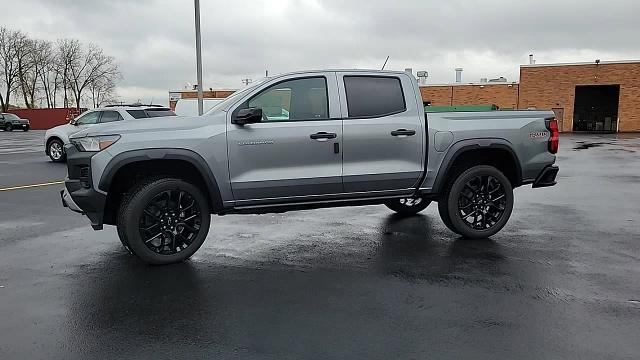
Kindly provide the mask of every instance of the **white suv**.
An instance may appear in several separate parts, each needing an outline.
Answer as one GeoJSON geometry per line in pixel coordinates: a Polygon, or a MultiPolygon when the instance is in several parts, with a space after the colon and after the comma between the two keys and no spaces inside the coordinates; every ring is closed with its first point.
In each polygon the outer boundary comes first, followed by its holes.
{"type": "Polygon", "coordinates": [[[45,136],[45,152],[53,162],[60,162],[65,161],[66,157],[64,150],[64,146],[69,143],[69,136],[96,124],[119,121],[171,116],[177,116],[171,109],[158,105],[147,105],[133,104],[131,105],[119,105],[93,109],[85,112],[68,124],[58,126],[46,131],[45,136]]]}

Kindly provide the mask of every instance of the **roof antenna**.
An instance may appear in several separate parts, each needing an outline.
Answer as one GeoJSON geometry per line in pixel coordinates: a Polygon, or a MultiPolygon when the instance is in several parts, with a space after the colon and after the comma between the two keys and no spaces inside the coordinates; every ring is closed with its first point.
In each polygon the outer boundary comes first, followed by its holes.
{"type": "Polygon", "coordinates": [[[153,104],[153,102],[154,98],[152,97],[150,101],[149,107],[150,106],[154,105],[153,104]]]}
{"type": "Polygon", "coordinates": [[[387,63],[389,59],[389,57],[388,55],[381,69],[381,70],[385,70],[383,69],[385,68],[387,63]]]}

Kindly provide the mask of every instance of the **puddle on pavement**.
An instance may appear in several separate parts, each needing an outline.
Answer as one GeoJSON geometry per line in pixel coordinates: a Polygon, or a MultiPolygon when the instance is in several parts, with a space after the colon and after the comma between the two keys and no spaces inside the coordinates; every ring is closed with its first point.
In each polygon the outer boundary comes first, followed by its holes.
{"type": "Polygon", "coordinates": [[[611,145],[611,143],[599,142],[588,143],[582,142],[578,142],[576,147],[574,147],[574,150],[585,150],[594,147],[600,147],[604,145],[611,145]]]}

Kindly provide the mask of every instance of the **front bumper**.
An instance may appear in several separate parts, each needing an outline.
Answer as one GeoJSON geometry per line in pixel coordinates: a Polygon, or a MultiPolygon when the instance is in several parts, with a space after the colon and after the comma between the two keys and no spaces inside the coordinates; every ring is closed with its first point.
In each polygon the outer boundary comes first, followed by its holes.
{"type": "Polygon", "coordinates": [[[557,184],[556,179],[557,175],[559,171],[559,167],[556,165],[549,165],[543,169],[534,182],[532,187],[535,188],[548,187],[553,186],[557,184]]]}
{"type": "Polygon", "coordinates": [[[87,152],[80,152],[72,145],[67,145],[65,149],[67,156],[68,177],[65,180],[65,189],[61,191],[62,205],[85,215],[90,219],[93,230],[101,230],[103,227],[104,210],[106,202],[106,195],[99,192],[93,189],[93,182],[91,178],[91,159],[95,153],[87,152]]]}
{"type": "Polygon", "coordinates": [[[79,213],[84,214],[84,213],[80,207],[75,203],[66,188],[60,190],[61,199],[63,207],[68,208],[73,211],[79,213]]]}

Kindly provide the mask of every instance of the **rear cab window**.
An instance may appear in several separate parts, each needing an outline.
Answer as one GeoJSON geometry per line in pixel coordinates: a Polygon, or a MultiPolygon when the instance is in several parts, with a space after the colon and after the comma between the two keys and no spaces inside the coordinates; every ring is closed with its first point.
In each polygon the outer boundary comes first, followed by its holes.
{"type": "Polygon", "coordinates": [[[344,76],[344,84],[346,93],[348,112],[348,118],[369,118],[382,117],[401,113],[407,110],[406,104],[401,82],[398,77],[388,76],[369,76],[363,75],[354,76],[344,76]]]}

